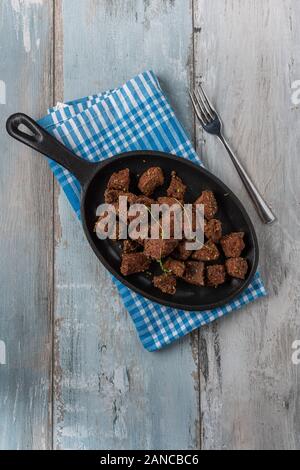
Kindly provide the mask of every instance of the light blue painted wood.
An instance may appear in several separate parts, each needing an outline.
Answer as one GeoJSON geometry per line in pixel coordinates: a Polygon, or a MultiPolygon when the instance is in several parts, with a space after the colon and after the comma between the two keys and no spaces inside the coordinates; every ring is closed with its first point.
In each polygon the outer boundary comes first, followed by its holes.
{"type": "MultiPolygon", "coordinates": [[[[54,448],[139,449],[174,449],[198,447],[199,425],[197,363],[189,337],[165,351],[151,354],[143,350],[132,324],[107,273],[92,253],[84,237],[79,223],[73,215],[62,193],[58,199],[56,219],[55,276],[55,403],[54,448]]],[[[187,98],[187,88],[191,72],[189,65],[192,55],[192,10],[189,2],[175,1],[118,1],[63,1],[64,67],[64,82],[65,100],[114,87],[146,68],[152,68],[159,76],[186,127],[192,129],[192,117],[187,98]]]]}
{"type": "Polygon", "coordinates": [[[251,215],[259,237],[261,271],[270,296],[257,302],[200,332],[201,398],[203,422],[202,444],[204,449],[300,449],[299,367],[292,364],[293,342],[300,336],[299,295],[299,272],[300,254],[299,231],[300,171],[299,160],[300,144],[299,135],[300,109],[292,101],[292,83],[300,78],[300,34],[298,23],[300,3],[292,0],[213,0],[196,0],[195,7],[196,42],[195,47],[195,70],[197,78],[202,75],[206,88],[224,120],[226,134],[255,181],[273,207],[278,217],[278,223],[270,227],[262,225],[237,174],[220,143],[210,136],[205,136],[204,154],[207,165],[239,195],[251,215]]]}
{"type": "Polygon", "coordinates": [[[5,105],[6,103],[6,83],[2,80],[0,80],[0,104],[5,105]]]}
{"type": "Polygon", "coordinates": [[[298,366],[292,364],[293,344],[299,333],[299,227],[297,215],[299,196],[299,171],[298,106],[292,102],[293,85],[300,77],[298,54],[300,39],[296,19],[300,16],[299,4],[293,0],[213,0],[194,0],[193,4],[176,0],[64,0],[61,16],[61,1],[27,0],[5,0],[0,3],[0,120],[2,124],[10,113],[21,110],[38,117],[44,114],[53,97],[60,100],[64,85],[66,100],[116,86],[143,69],[151,68],[157,73],[179,117],[189,131],[194,129],[186,88],[193,75],[194,58],[196,80],[202,76],[226,123],[226,130],[247,166],[279,215],[279,225],[269,228],[261,226],[227,157],[214,139],[198,133],[198,150],[203,151],[205,163],[240,195],[257,225],[261,249],[261,266],[271,297],[202,330],[197,334],[160,353],[150,354],[142,349],[130,320],[108,275],[92,254],[80,227],[63,195],[56,192],[54,220],[52,206],[52,178],[43,159],[6,136],[3,125],[0,129],[0,300],[0,449],[51,448],[54,432],[54,448],[131,448],[199,448],[200,434],[204,449],[276,448],[299,449],[299,392],[298,366]],[[54,299],[54,423],[51,422],[52,394],[52,295],[54,299]],[[52,285],[53,222],[55,231],[55,292],[52,285]],[[199,422],[198,355],[201,377],[201,427],[199,422]],[[53,20],[55,25],[55,58],[53,62],[53,20]]]}
{"type": "Polygon", "coordinates": [[[0,106],[0,246],[0,339],[6,345],[6,360],[0,363],[0,449],[42,449],[51,447],[51,336],[52,272],[52,177],[44,160],[7,136],[5,130],[5,121],[10,113],[22,110],[38,118],[52,101],[51,55],[52,45],[52,2],[22,2],[5,0],[0,2],[0,47],[1,51],[0,72],[1,87],[0,106]]]}
{"type": "Polygon", "coordinates": [[[6,345],[4,341],[2,340],[0,340],[0,365],[6,365],[6,345]]]}

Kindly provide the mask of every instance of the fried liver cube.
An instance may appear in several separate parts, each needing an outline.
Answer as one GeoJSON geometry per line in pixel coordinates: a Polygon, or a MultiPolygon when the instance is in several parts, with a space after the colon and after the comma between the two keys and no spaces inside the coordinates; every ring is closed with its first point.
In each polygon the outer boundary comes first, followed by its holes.
{"type": "Polygon", "coordinates": [[[183,240],[181,241],[180,241],[177,247],[174,251],[172,255],[173,257],[174,258],[178,260],[184,261],[188,260],[191,256],[193,252],[192,250],[188,250],[185,245],[189,242],[187,240],[183,240]]]}
{"type": "Polygon", "coordinates": [[[164,175],[162,169],[159,167],[151,167],[143,173],[139,179],[138,186],[139,189],[144,195],[148,196],[148,197],[152,195],[155,190],[156,189],[164,184],[164,175]]]}
{"type": "Polygon", "coordinates": [[[201,287],[205,285],[205,278],[204,274],[205,270],[205,266],[203,262],[193,261],[187,261],[186,264],[186,269],[183,278],[187,283],[201,287]]]}
{"type": "Polygon", "coordinates": [[[167,273],[165,273],[159,276],[155,276],[153,279],[153,283],[156,288],[160,289],[163,293],[171,295],[174,295],[176,292],[176,279],[174,275],[167,273]]]}
{"type": "Polygon", "coordinates": [[[123,251],[122,249],[123,254],[133,253],[137,251],[140,246],[137,241],[128,239],[126,240],[124,240],[123,245],[123,251]]]}
{"type": "Polygon", "coordinates": [[[137,243],[139,245],[137,246],[143,247],[145,242],[145,241],[146,240],[141,237],[137,238],[133,238],[131,233],[129,231],[128,234],[129,240],[130,240],[137,243]]]}
{"type": "Polygon", "coordinates": [[[104,199],[105,203],[110,204],[117,202],[118,202],[120,193],[122,191],[118,190],[110,189],[106,189],[104,195],[104,199]]]}
{"type": "Polygon", "coordinates": [[[245,247],[245,244],[243,239],[244,237],[244,232],[236,232],[225,236],[221,239],[221,245],[225,255],[228,258],[236,258],[240,257],[241,254],[245,247]]]}
{"type": "Polygon", "coordinates": [[[144,252],[146,256],[150,258],[155,260],[159,260],[168,256],[172,253],[178,244],[178,241],[173,239],[163,240],[165,239],[148,239],[150,240],[145,240],[144,245],[144,252]]]}
{"type": "Polygon", "coordinates": [[[128,192],[130,183],[130,173],[128,168],[125,169],[114,173],[113,173],[110,178],[108,182],[107,189],[119,190],[124,192],[128,192]]]}
{"type": "Polygon", "coordinates": [[[123,275],[126,276],[137,273],[145,272],[149,269],[151,262],[145,255],[144,253],[130,253],[128,254],[123,254],[122,257],[122,261],[120,270],[123,275]]]}
{"type": "Polygon", "coordinates": [[[207,220],[213,219],[218,210],[218,206],[213,192],[208,190],[204,191],[203,191],[199,198],[195,201],[195,205],[200,204],[204,205],[204,215],[207,220]]]}
{"type": "Polygon", "coordinates": [[[205,221],[204,224],[204,233],[207,239],[211,240],[214,242],[218,242],[222,237],[222,225],[219,219],[211,219],[211,220],[205,221]]]}
{"type": "Polygon", "coordinates": [[[181,201],[181,203],[184,199],[185,194],[187,187],[183,182],[177,175],[175,171],[174,170],[171,174],[171,180],[169,188],[167,189],[167,193],[168,197],[175,198],[181,201]]]}
{"type": "Polygon", "coordinates": [[[141,196],[136,196],[135,201],[134,199],[134,204],[139,204],[144,205],[148,208],[151,208],[151,205],[156,203],[157,202],[153,199],[143,195],[139,195],[141,196]]]}
{"type": "Polygon", "coordinates": [[[105,193],[104,194],[104,199],[105,203],[110,204],[119,204],[119,199],[122,195],[122,197],[127,197],[127,202],[129,205],[135,203],[137,198],[137,196],[133,194],[134,193],[119,191],[121,190],[106,189],[105,193]]]}
{"type": "Polygon", "coordinates": [[[225,262],[227,273],[232,277],[244,280],[246,276],[248,269],[248,264],[246,259],[238,257],[239,258],[231,258],[227,260],[225,262]]]}
{"type": "Polygon", "coordinates": [[[216,245],[210,239],[208,242],[204,244],[202,248],[196,251],[192,254],[192,259],[199,261],[215,261],[219,259],[220,255],[220,253],[216,245]]]}
{"type": "Polygon", "coordinates": [[[163,196],[164,197],[160,197],[157,199],[157,203],[161,205],[165,204],[171,207],[174,205],[178,205],[179,204],[177,199],[173,197],[163,196]]]}
{"type": "Polygon", "coordinates": [[[185,272],[185,263],[182,261],[177,260],[170,258],[164,263],[164,269],[165,269],[170,272],[177,277],[183,277],[183,276],[185,272]]]}
{"type": "Polygon", "coordinates": [[[226,279],[226,273],[224,265],[213,265],[207,267],[207,279],[208,285],[212,287],[216,287],[224,283],[226,279]]]}

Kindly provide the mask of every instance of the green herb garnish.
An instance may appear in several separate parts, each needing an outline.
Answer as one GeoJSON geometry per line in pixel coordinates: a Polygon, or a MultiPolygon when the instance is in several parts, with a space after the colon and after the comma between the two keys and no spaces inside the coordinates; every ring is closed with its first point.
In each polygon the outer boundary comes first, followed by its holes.
{"type": "Polygon", "coordinates": [[[166,274],[169,274],[173,272],[169,270],[164,267],[162,259],[158,259],[160,260],[157,260],[157,262],[160,266],[162,271],[166,274]]]}

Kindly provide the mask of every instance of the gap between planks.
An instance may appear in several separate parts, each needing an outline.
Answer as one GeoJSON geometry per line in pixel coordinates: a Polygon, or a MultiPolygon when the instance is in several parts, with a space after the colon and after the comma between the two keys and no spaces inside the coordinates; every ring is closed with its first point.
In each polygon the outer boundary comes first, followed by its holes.
{"type": "MultiPolygon", "coordinates": [[[[53,58],[53,105],[64,101],[64,85],[63,62],[63,6],[62,4],[63,0],[53,0],[53,48],[52,52],[53,58]]],[[[55,366],[55,306],[56,299],[55,278],[55,246],[56,234],[60,229],[60,224],[58,206],[58,201],[60,189],[53,174],[53,227],[52,234],[53,254],[52,277],[52,283],[53,287],[52,296],[52,323],[52,355],[51,378],[51,415],[50,419],[51,427],[51,448],[53,451],[55,446],[54,439],[54,432],[55,400],[55,375],[56,371],[55,366]]]]}

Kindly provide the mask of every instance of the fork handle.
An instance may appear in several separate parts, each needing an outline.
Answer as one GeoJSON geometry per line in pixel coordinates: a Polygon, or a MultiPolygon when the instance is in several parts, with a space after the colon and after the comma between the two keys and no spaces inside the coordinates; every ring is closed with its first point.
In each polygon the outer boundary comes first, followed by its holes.
{"type": "Polygon", "coordinates": [[[242,165],[235,154],[226,140],[223,135],[220,135],[219,138],[225,147],[234,165],[244,184],[261,219],[265,224],[273,224],[277,219],[275,215],[258,190],[242,165]]]}

